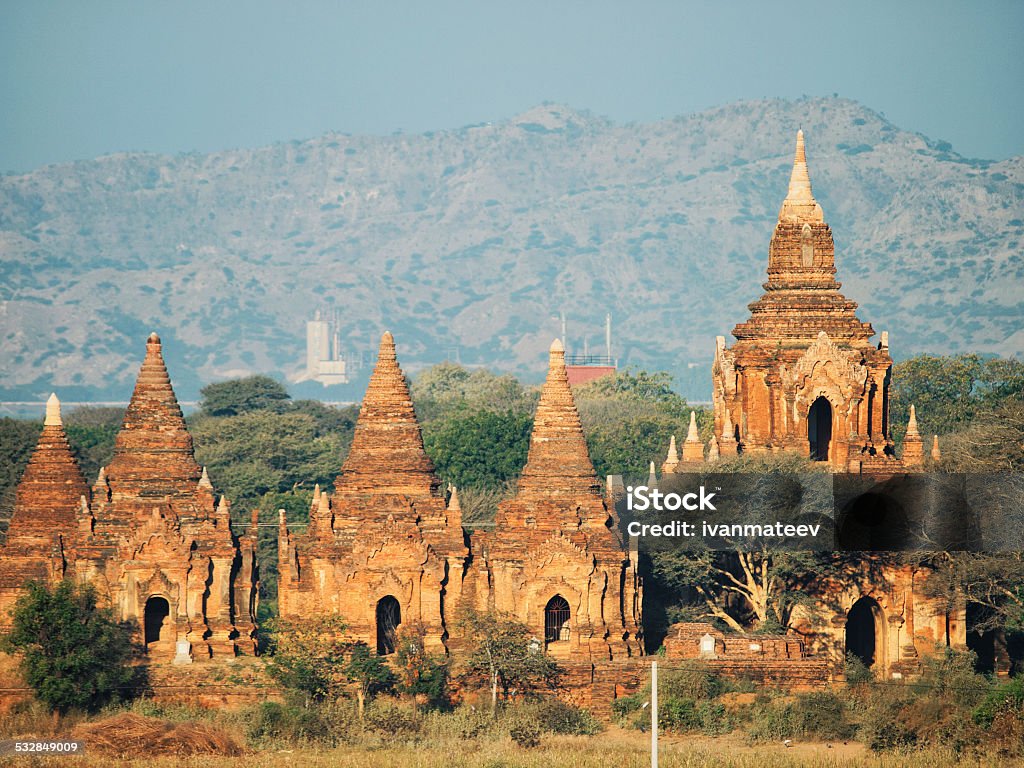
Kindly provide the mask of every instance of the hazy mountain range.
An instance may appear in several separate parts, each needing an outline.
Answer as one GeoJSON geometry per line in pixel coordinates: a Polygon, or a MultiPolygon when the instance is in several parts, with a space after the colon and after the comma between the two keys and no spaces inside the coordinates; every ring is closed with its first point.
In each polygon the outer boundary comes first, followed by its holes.
{"type": "MultiPolygon", "coordinates": [[[[889,330],[894,356],[976,350],[1016,356],[1024,352],[1024,248],[1024,159],[995,162],[962,158],[948,145],[901,129],[861,104],[837,98],[745,102],[655,123],[622,125],[560,105],[544,105],[506,121],[418,135],[353,136],[336,133],[267,147],[187,155],[120,154],[0,177],[0,399],[37,399],[54,388],[68,399],[127,398],[150,330],[160,332],[179,395],[192,399],[203,383],[251,371],[292,377],[304,367],[305,322],[319,306],[340,313],[342,350],[370,353],[385,328],[396,334],[401,360],[409,371],[453,357],[539,380],[560,311],[568,315],[570,351],[582,352],[585,333],[593,351],[603,352],[603,316],[613,314],[615,355],[619,363],[673,371],[693,398],[710,392],[708,368],[716,334],[728,334],[762,291],[770,236],[785,193],[797,126],[805,129],[813,188],[835,235],[839,280],[877,331],[889,330]]],[[[361,388],[351,387],[329,397],[361,397],[361,388]]]]}

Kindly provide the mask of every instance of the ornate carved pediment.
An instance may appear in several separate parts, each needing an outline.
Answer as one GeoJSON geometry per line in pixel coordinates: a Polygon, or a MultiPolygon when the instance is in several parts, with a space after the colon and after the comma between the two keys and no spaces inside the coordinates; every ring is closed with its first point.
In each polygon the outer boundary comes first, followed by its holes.
{"type": "Polygon", "coordinates": [[[180,596],[178,587],[171,582],[160,568],[154,568],[148,577],[136,576],[136,588],[140,606],[152,595],[158,595],[166,597],[171,601],[177,602],[180,596]]]}
{"type": "Polygon", "coordinates": [[[808,404],[819,396],[827,396],[837,407],[863,392],[868,374],[868,369],[857,362],[856,354],[842,350],[830,340],[826,332],[822,331],[804,353],[792,369],[782,366],[780,370],[781,378],[785,391],[795,393],[798,403],[808,404]]]}

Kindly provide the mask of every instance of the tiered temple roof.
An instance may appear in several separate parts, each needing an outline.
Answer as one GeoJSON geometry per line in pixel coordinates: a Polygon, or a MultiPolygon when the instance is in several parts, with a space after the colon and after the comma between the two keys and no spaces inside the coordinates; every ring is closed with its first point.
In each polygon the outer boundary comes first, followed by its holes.
{"type": "Polygon", "coordinates": [[[814,341],[820,331],[825,331],[832,341],[851,346],[867,346],[874,332],[870,324],[859,321],[855,314],[857,303],[840,294],[841,284],[835,280],[836,269],[833,238],[820,206],[814,198],[808,173],[803,132],[799,130],[788,193],[781,207],[769,250],[768,282],[764,284],[765,294],[750,306],[751,318],[735,327],[732,334],[737,338],[736,351],[751,346],[805,347],[814,341]]]}
{"type": "Polygon", "coordinates": [[[4,548],[0,551],[0,589],[18,588],[30,579],[43,580],[62,576],[66,551],[71,549],[77,537],[77,519],[84,500],[89,498],[89,490],[66,436],[62,421],[59,399],[52,393],[46,405],[44,425],[35,449],[17,487],[14,507],[4,548]],[[58,572],[52,573],[55,565],[58,572]]]}
{"type": "Polygon", "coordinates": [[[194,457],[192,440],[171,384],[163,358],[160,338],[154,332],[147,340],[145,357],[120,431],[116,437],[113,458],[104,470],[114,500],[124,497],[154,500],[190,496],[194,493],[202,473],[194,457]]]}

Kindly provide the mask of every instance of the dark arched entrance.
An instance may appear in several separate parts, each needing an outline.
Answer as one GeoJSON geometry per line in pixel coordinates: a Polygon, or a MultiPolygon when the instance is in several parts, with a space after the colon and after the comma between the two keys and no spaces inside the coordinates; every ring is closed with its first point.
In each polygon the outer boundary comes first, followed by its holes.
{"type": "Polygon", "coordinates": [[[570,632],[570,607],[566,599],[560,595],[556,595],[550,599],[545,608],[545,642],[549,643],[569,640],[570,632]]]}
{"type": "Polygon", "coordinates": [[[882,618],[881,608],[873,598],[863,596],[851,608],[847,616],[845,644],[847,654],[853,654],[870,668],[880,661],[883,649],[882,644],[881,624],[882,618]]]}
{"type": "Polygon", "coordinates": [[[160,641],[162,628],[166,619],[169,615],[169,603],[164,597],[152,596],[146,602],[144,609],[144,641],[146,645],[160,641]]]}
{"type": "Polygon", "coordinates": [[[813,403],[808,414],[808,436],[810,447],[809,457],[813,461],[828,461],[830,442],[832,434],[832,408],[830,402],[823,396],[817,398],[813,403]]]}
{"type": "Polygon", "coordinates": [[[387,655],[395,652],[397,643],[397,630],[401,622],[401,612],[398,600],[390,595],[383,598],[377,603],[376,614],[377,653],[381,655],[387,655]]]}

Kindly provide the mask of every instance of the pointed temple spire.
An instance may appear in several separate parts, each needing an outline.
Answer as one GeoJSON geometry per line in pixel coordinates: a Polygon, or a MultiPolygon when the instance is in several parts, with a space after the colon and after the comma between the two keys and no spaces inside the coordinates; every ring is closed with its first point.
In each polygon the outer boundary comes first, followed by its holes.
{"type": "Polygon", "coordinates": [[[931,457],[933,461],[937,462],[941,461],[942,456],[939,445],[938,436],[934,434],[933,438],[933,442],[931,450],[931,457]]]}
{"type": "Polygon", "coordinates": [[[62,426],[60,403],[55,393],[51,393],[47,401],[44,422],[44,426],[62,426]]]}
{"type": "Polygon", "coordinates": [[[915,406],[911,403],[910,408],[910,412],[906,434],[907,437],[920,437],[916,414],[915,406]]]}
{"type": "Polygon", "coordinates": [[[210,480],[207,471],[207,469],[204,465],[202,469],[202,474],[199,481],[198,485],[204,489],[213,490],[213,486],[210,480]]]}
{"type": "Polygon", "coordinates": [[[115,440],[113,457],[106,468],[107,478],[114,495],[124,494],[135,495],[144,488],[148,497],[189,495],[194,492],[202,473],[194,457],[192,440],[189,434],[163,359],[160,338],[155,332],[147,338],[145,357],[120,431],[115,440]]]}
{"type": "Polygon", "coordinates": [[[910,467],[919,467],[923,465],[924,461],[924,455],[923,440],[919,432],[916,415],[915,405],[911,404],[908,423],[903,443],[903,461],[905,466],[910,467]]]}
{"type": "Polygon", "coordinates": [[[44,425],[35,449],[16,488],[15,502],[8,531],[7,546],[9,552],[19,548],[45,547],[47,552],[55,534],[63,536],[70,541],[77,530],[77,520],[82,498],[90,496],[88,486],[66,437],[61,417],[59,399],[52,393],[47,402],[44,425]]]}
{"type": "Polygon", "coordinates": [[[780,221],[819,223],[823,222],[824,218],[822,210],[813,197],[807,164],[803,130],[799,130],[797,134],[794,160],[789,183],[788,192],[779,214],[780,221]]]}
{"type": "Polygon", "coordinates": [[[458,491],[456,486],[452,484],[449,484],[450,495],[447,507],[448,511],[461,511],[461,508],[458,496],[458,491]]]}
{"type": "Polygon", "coordinates": [[[691,411],[688,432],[683,448],[683,461],[689,463],[695,463],[702,462],[704,458],[704,448],[700,438],[696,422],[695,411],[691,411]]]}
{"type": "Polygon", "coordinates": [[[567,379],[564,348],[560,340],[554,339],[549,350],[549,368],[537,408],[526,465],[519,480],[519,493],[546,496],[578,496],[582,494],[600,496],[601,488],[588,452],[579,415],[567,379]]]}
{"type": "Polygon", "coordinates": [[[671,437],[666,459],[662,466],[662,473],[673,473],[679,464],[679,457],[677,449],[676,438],[674,434],[671,437]]]}
{"type": "Polygon", "coordinates": [[[446,508],[446,512],[447,524],[453,528],[460,528],[462,524],[462,514],[461,505],[459,500],[457,487],[449,483],[450,496],[446,508]]]}
{"type": "Polygon", "coordinates": [[[397,361],[394,338],[390,332],[385,332],[381,339],[378,356],[359,414],[350,451],[335,484],[337,493],[380,493],[410,495],[439,495],[439,483],[432,463],[426,454],[406,379],[397,361]]]}

